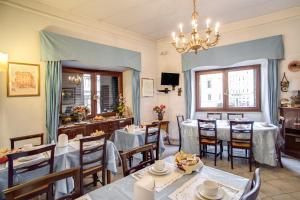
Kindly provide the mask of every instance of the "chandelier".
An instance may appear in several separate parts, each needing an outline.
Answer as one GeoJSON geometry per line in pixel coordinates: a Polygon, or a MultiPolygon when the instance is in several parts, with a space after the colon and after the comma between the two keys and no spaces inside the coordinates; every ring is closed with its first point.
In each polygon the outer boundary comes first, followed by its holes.
{"type": "Polygon", "coordinates": [[[178,53],[183,53],[191,51],[195,51],[195,55],[200,50],[206,50],[211,47],[215,46],[218,42],[220,38],[219,27],[220,25],[218,21],[215,25],[215,29],[213,31],[210,26],[211,20],[209,19],[206,20],[206,28],[204,32],[200,33],[198,30],[198,24],[197,20],[198,16],[199,16],[197,11],[196,10],[196,0],[193,0],[193,4],[192,23],[191,21],[192,28],[192,32],[190,33],[191,37],[190,38],[186,38],[183,32],[183,25],[181,22],[179,25],[179,32],[176,34],[174,31],[172,34],[172,44],[176,49],[178,53]]]}
{"type": "Polygon", "coordinates": [[[68,80],[72,83],[77,85],[81,84],[81,80],[82,80],[81,76],[78,74],[75,76],[71,76],[71,74],[68,78],[68,80]]]}

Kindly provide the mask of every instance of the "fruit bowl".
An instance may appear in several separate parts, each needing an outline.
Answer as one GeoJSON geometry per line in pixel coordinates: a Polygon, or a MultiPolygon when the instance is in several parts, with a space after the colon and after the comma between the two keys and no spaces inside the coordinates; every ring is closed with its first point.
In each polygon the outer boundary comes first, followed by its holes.
{"type": "Polygon", "coordinates": [[[186,174],[190,174],[194,171],[198,170],[199,169],[203,166],[203,162],[201,161],[199,157],[198,157],[194,154],[188,154],[181,151],[175,154],[175,160],[177,165],[179,169],[183,170],[185,173],[186,174]]]}

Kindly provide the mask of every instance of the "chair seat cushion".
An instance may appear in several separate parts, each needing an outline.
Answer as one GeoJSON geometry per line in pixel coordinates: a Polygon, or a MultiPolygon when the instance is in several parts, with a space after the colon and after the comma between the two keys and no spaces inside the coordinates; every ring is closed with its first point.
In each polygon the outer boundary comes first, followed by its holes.
{"type": "Polygon", "coordinates": [[[215,144],[219,142],[219,140],[215,141],[217,140],[211,139],[201,139],[201,143],[208,144],[215,144]]]}
{"type": "Polygon", "coordinates": [[[232,147],[235,148],[233,147],[242,148],[250,148],[250,143],[240,142],[232,142],[232,147]]]}

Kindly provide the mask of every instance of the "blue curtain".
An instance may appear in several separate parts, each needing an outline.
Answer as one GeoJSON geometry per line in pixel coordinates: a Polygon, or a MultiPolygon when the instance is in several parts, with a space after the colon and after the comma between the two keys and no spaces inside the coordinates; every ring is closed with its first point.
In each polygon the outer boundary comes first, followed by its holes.
{"type": "Polygon", "coordinates": [[[61,95],[62,79],[62,66],[60,61],[48,61],[46,67],[46,78],[45,82],[46,96],[46,125],[48,136],[48,143],[51,143],[52,141],[57,142],[57,131],[59,123],[60,100],[61,95]]]}
{"type": "Polygon", "coordinates": [[[269,112],[271,123],[276,124],[274,125],[278,124],[278,116],[279,96],[279,85],[278,72],[279,60],[277,59],[268,59],[268,81],[269,91],[268,95],[269,105],[269,112]]]}
{"type": "Polygon", "coordinates": [[[252,60],[264,58],[269,59],[284,59],[284,54],[283,35],[278,35],[274,36],[255,40],[238,43],[229,45],[219,46],[211,48],[206,51],[201,51],[196,54],[192,52],[182,54],[182,63],[183,71],[189,70],[201,66],[224,66],[248,60],[252,60]]]}
{"type": "Polygon", "coordinates": [[[133,70],[132,79],[132,98],[133,110],[134,122],[136,125],[140,124],[140,72],[136,70],[133,70]]]}
{"type": "Polygon", "coordinates": [[[184,72],[184,78],[185,96],[186,118],[188,119],[192,117],[191,114],[192,100],[192,96],[191,79],[191,70],[188,70],[184,72]]]}

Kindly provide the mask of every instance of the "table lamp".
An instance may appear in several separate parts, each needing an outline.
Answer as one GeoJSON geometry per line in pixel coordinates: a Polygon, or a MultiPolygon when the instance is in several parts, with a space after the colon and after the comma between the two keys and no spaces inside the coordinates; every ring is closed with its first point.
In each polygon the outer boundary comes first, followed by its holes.
{"type": "Polygon", "coordinates": [[[296,96],[293,96],[291,97],[292,103],[294,106],[295,107],[300,107],[300,79],[293,79],[290,83],[289,87],[289,91],[296,92],[294,91],[298,92],[296,96]]]}

